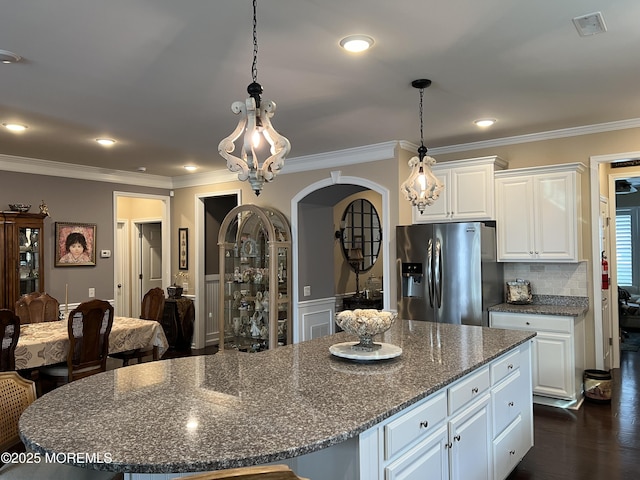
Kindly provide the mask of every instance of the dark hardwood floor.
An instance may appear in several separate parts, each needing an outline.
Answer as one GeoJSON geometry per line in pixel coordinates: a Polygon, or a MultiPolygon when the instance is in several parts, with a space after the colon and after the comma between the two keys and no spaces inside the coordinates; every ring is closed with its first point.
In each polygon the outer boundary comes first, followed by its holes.
{"type": "Polygon", "coordinates": [[[616,480],[640,478],[640,351],[621,351],[621,368],[612,370],[613,389],[611,404],[599,404],[585,401],[579,410],[568,410],[534,404],[534,446],[507,480],[588,480],[593,479],[616,480]]]}

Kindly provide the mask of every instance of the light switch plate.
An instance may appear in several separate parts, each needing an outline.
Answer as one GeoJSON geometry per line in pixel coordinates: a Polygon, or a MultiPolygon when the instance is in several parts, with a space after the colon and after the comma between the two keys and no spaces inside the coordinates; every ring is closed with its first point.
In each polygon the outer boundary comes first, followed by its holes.
{"type": "Polygon", "coordinates": [[[110,258],[111,256],[111,251],[109,250],[101,250],[100,253],[100,257],[103,258],[110,258]]]}
{"type": "Polygon", "coordinates": [[[311,286],[304,286],[303,291],[304,297],[311,296],[311,286]]]}

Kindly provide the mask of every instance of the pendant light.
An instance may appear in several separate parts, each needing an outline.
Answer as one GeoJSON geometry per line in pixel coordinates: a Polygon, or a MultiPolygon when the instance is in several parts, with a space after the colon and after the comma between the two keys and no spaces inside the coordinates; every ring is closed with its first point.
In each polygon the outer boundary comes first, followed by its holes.
{"type": "Polygon", "coordinates": [[[221,156],[227,160],[227,166],[230,171],[238,173],[238,180],[243,181],[248,180],[256,195],[260,194],[264,182],[271,182],[284,165],[284,161],[291,148],[289,140],[277,132],[270,122],[276,110],[275,102],[260,98],[263,90],[261,85],[257,81],[257,52],[258,54],[256,0],[253,0],[253,46],[252,83],[246,88],[249,95],[245,102],[239,101],[234,102],[231,107],[234,114],[240,114],[240,119],[234,131],[219,143],[218,150],[221,156]],[[269,152],[262,155],[267,156],[261,164],[258,155],[261,151],[260,143],[264,144],[263,139],[269,146],[269,152]],[[236,149],[235,142],[242,134],[243,138],[239,157],[231,154],[236,149]]]}
{"type": "Polygon", "coordinates": [[[428,149],[424,146],[423,131],[423,101],[424,89],[431,85],[431,81],[427,79],[419,79],[412,82],[412,86],[420,90],[420,102],[419,106],[420,124],[420,136],[421,144],[418,148],[418,157],[412,157],[408,163],[412,170],[408,178],[401,186],[401,190],[404,194],[406,199],[423,214],[425,207],[433,204],[438,198],[444,187],[438,178],[432,173],[431,166],[436,165],[436,160],[430,156],[426,155],[428,149]]]}

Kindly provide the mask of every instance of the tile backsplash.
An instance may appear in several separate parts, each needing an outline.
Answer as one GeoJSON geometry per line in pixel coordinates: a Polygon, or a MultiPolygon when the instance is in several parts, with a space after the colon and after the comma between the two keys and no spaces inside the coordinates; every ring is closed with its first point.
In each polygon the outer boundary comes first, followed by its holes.
{"type": "Polygon", "coordinates": [[[504,277],[505,281],[512,281],[517,278],[531,281],[532,293],[536,295],[551,295],[574,296],[586,297],[588,281],[587,278],[587,265],[585,261],[575,264],[543,263],[504,263],[504,277]]]}

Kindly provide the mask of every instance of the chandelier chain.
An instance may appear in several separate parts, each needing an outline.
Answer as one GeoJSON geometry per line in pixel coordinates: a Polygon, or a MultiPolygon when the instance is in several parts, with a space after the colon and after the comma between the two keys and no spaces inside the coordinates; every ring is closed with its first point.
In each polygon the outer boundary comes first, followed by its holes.
{"type": "Polygon", "coordinates": [[[422,88],[418,91],[420,91],[419,113],[420,119],[420,132],[421,146],[424,146],[423,125],[423,103],[424,89],[422,88]]]}
{"type": "Polygon", "coordinates": [[[257,60],[258,52],[257,29],[257,0],[253,0],[253,51],[252,74],[252,79],[254,83],[257,82],[257,60]]]}

